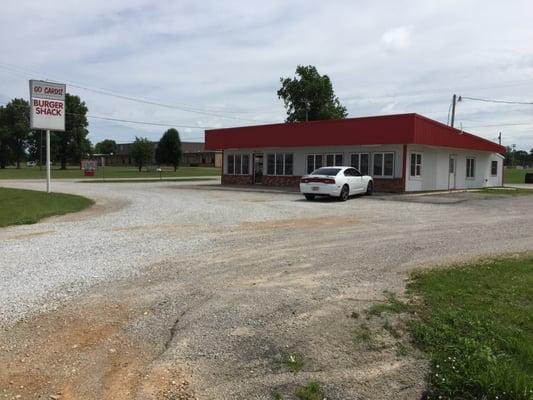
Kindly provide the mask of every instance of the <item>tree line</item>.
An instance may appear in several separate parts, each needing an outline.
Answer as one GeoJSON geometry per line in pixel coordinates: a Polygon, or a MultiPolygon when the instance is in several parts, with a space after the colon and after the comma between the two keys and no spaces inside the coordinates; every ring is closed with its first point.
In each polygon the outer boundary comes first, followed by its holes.
{"type": "MultiPolygon", "coordinates": [[[[15,164],[18,169],[21,163],[26,160],[45,162],[45,132],[41,130],[30,130],[30,105],[25,99],[17,98],[12,100],[4,106],[0,106],[0,168],[4,169],[9,165],[15,164]]],[[[91,152],[92,148],[88,135],[87,105],[77,96],[67,93],[65,97],[65,132],[51,132],[50,146],[51,150],[51,161],[61,163],[61,168],[65,169],[68,163],[78,163],[82,157],[91,152]]]]}
{"type": "MultiPolygon", "coordinates": [[[[15,98],[4,106],[0,106],[0,168],[4,170],[7,166],[14,165],[19,169],[23,161],[37,161],[41,164],[46,163],[45,140],[45,131],[30,129],[30,103],[23,98],[15,98]]],[[[65,132],[52,132],[50,141],[51,161],[55,163],[60,163],[61,169],[66,169],[68,164],[79,164],[82,158],[96,154],[117,154],[117,143],[113,140],[107,139],[98,143],[93,147],[88,135],[87,105],[77,96],[66,93],[65,100],[65,132]]],[[[132,156],[139,169],[151,163],[154,158],[158,164],[172,165],[176,171],[182,155],[179,133],[176,129],[172,128],[164,133],[157,147],[146,138],[137,137],[132,147],[132,156]]]]}

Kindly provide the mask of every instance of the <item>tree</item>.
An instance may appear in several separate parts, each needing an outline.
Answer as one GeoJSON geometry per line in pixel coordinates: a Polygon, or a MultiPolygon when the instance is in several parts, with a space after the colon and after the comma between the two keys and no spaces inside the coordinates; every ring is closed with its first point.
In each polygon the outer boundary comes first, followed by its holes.
{"type": "Polygon", "coordinates": [[[0,123],[3,127],[2,140],[3,146],[5,146],[3,151],[7,150],[6,154],[16,162],[17,168],[20,168],[20,163],[26,156],[25,150],[30,130],[30,125],[29,116],[30,112],[29,103],[23,99],[13,99],[4,107],[2,114],[2,122],[0,123]]]}
{"type": "Polygon", "coordinates": [[[139,173],[143,166],[147,165],[148,163],[152,161],[154,153],[154,144],[146,138],[142,138],[136,137],[136,138],[133,144],[131,153],[134,160],[139,169],[139,173]]]}
{"type": "Polygon", "coordinates": [[[52,139],[53,150],[54,158],[59,159],[61,163],[61,169],[66,169],[67,161],[78,163],[83,156],[91,151],[91,144],[87,137],[89,133],[87,129],[88,125],[87,116],[88,109],[85,103],[77,96],[66,93],[65,102],[65,132],[55,132],[52,139]]]}
{"type": "Polygon", "coordinates": [[[95,152],[99,154],[116,154],[117,152],[117,145],[115,141],[110,139],[106,139],[97,143],[95,146],[95,152]]]}
{"type": "Polygon", "coordinates": [[[335,96],[330,78],[326,75],[320,75],[315,66],[305,66],[299,65],[296,69],[296,73],[297,77],[291,78],[280,78],[281,86],[277,93],[278,97],[283,100],[287,111],[287,117],[286,122],[296,122],[316,120],[341,119],[346,118],[348,114],[346,108],[340,104],[339,99],[335,96]]]}
{"type": "Polygon", "coordinates": [[[161,138],[156,149],[156,160],[158,164],[169,164],[173,166],[175,171],[176,171],[182,157],[181,142],[179,135],[179,133],[176,129],[172,128],[166,131],[161,138]]]}

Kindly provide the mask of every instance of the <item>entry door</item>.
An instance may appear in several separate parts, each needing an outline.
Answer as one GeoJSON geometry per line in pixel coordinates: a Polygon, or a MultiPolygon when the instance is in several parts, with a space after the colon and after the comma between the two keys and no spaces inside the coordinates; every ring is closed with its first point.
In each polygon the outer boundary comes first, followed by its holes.
{"type": "Polygon", "coordinates": [[[262,183],[263,173],[263,154],[255,154],[253,155],[254,161],[254,183],[256,184],[260,184],[262,183]]]}
{"type": "Polygon", "coordinates": [[[456,155],[450,155],[449,160],[449,169],[448,188],[451,189],[456,189],[456,168],[457,170],[456,161],[456,155]]]}

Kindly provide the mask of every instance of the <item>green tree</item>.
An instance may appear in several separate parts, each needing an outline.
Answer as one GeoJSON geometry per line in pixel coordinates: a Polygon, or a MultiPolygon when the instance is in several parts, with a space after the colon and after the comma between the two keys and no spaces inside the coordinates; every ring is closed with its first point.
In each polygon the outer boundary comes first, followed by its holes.
{"type": "Polygon", "coordinates": [[[95,146],[95,152],[99,154],[116,154],[117,152],[117,144],[114,140],[108,139],[98,142],[95,146]]]}
{"type": "Polygon", "coordinates": [[[136,138],[133,144],[131,153],[136,165],[138,166],[140,172],[143,166],[147,165],[148,163],[152,162],[154,154],[154,144],[146,138],[142,138],[136,137],[136,138]]]}
{"type": "Polygon", "coordinates": [[[88,109],[85,103],[77,96],[71,95],[67,93],[65,99],[65,132],[54,132],[52,140],[53,150],[52,158],[60,161],[61,165],[61,169],[66,169],[67,162],[77,163],[85,155],[91,152],[91,144],[87,137],[88,133],[88,126],[87,115],[88,109]]]}
{"type": "Polygon", "coordinates": [[[1,124],[3,128],[2,140],[7,146],[9,156],[16,162],[17,168],[20,168],[20,162],[24,159],[26,155],[25,151],[30,130],[30,125],[29,116],[30,112],[29,103],[23,99],[12,99],[5,107],[2,113],[2,120],[1,124]]]}
{"type": "Polygon", "coordinates": [[[287,117],[286,122],[296,122],[316,120],[343,119],[347,117],[347,111],[345,107],[341,105],[339,99],[335,96],[332,84],[328,75],[320,75],[315,66],[305,66],[299,65],[296,69],[296,76],[293,78],[280,78],[281,86],[277,93],[278,97],[283,100],[287,111],[287,117]]]}
{"type": "Polygon", "coordinates": [[[179,135],[179,133],[176,129],[172,128],[166,131],[161,138],[156,149],[156,160],[158,164],[169,164],[173,166],[175,172],[179,164],[182,156],[181,141],[179,135]]]}
{"type": "Polygon", "coordinates": [[[0,168],[4,170],[9,163],[11,157],[8,141],[8,131],[7,127],[5,123],[5,108],[2,106],[0,106],[0,168]]]}

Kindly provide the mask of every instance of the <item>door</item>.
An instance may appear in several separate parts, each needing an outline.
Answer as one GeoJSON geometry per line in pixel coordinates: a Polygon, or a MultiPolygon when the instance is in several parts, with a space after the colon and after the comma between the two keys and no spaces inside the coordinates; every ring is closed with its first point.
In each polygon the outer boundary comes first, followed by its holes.
{"type": "Polygon", "coordinates": [[[449,169],[448,188],[449,190],[454,189],[456,189],[456,160],[456,155],[450,155],[449,160],[449,169]]]}
{"type": "Polygon", "coordinates": [[[344,171],[344,174],[346,178],[348,184],[350,188],[350,193],[352,194],[359,193],[363,191],[363,180],[361,175],[357,170],[353,168],[349,168],[344,171]]]}
{"type": "Polygon", "coordinates": [[[254,164],[253,162],[254,168],[254,183],[257,184],[262,184],[263,176],[263,154],[254,154],[253,156],[254,164]]]}

